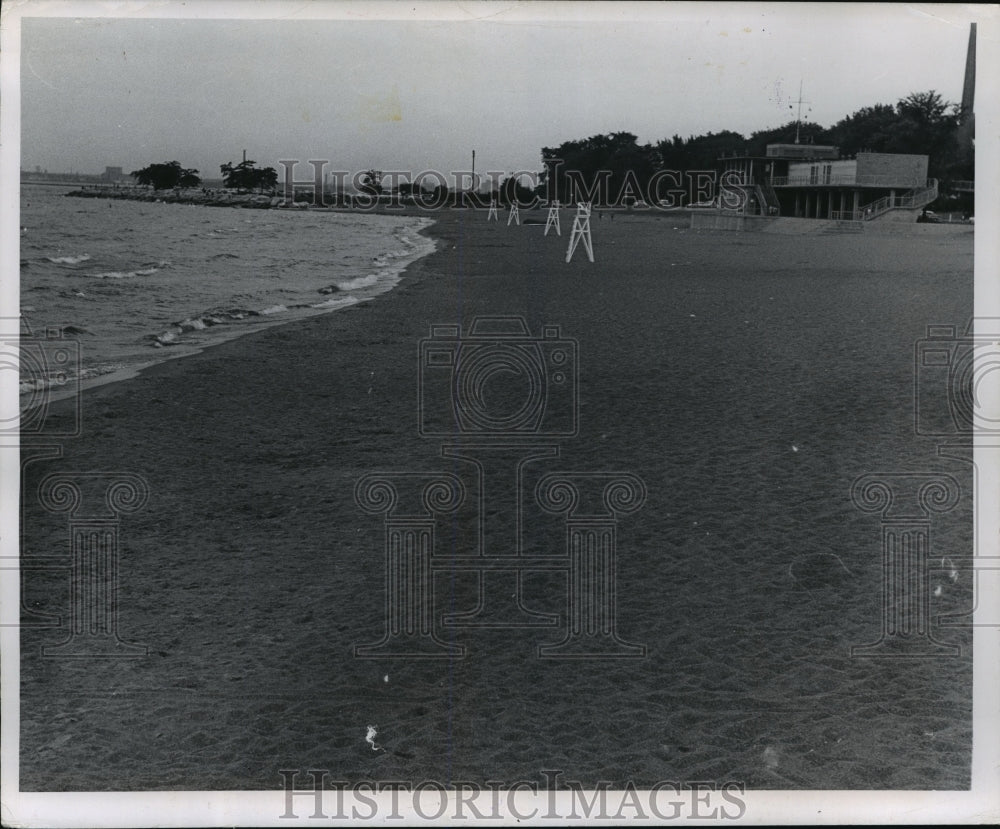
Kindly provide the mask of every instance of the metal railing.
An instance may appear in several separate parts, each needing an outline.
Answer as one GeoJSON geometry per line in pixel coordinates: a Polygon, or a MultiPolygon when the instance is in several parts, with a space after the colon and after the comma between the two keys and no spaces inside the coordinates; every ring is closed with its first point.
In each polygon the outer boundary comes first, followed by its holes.
{"type": "Polygon", "coordinates": [[[919,209],[934,201],[938,195],[938,188],[936,179],[931,179],[927,187],[919,189],[915,188],[901,195],[884,197],[860,208],[855,214],[860,214],[858,218],[862,220],[870,220],[893,209],[919,209]]]}
{"type": "Polygon", "coordinates": [[[798,186],[850,186],[873,187],[891,187],[908,188],[929,186],[929,181],[907,177],[884,175],[865,175],[847,174],[825,175],[819,172],[815,175],[774,177],[768,183],[775,187],[798,186]]]}

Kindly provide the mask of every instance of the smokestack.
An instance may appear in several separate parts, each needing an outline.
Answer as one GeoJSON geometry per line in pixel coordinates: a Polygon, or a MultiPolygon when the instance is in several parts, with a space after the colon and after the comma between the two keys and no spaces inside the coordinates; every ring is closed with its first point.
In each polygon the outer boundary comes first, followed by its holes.
{"type": "Polygon", "coordinates": [[[974,21],[970,26],[970,30],[965,71],[961,110],[962,122],[966,121],[972,115],[974,108],[974,101],[976,70],[976,25],[974,21]]]}

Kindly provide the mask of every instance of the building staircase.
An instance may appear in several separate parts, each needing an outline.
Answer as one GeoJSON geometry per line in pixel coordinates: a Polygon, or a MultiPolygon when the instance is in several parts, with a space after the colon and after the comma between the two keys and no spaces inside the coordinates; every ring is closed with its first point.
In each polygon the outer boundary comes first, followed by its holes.
{"type": "Polygon", "coordinates": [[[862,221],[871,221],[894,210],[904,210],[913,212],[924,208],[938,197],[938,184],[936,179],[931,179],[926,187],[920,188],[914,188],[900,195],[884,197],[860,208],[855,212],[854,219],[862,221]]]}
{"type": "Polygon", "coordinates": [[[767,183],[762,183],[755,186],[756,195],[758,200],[758,204],[762,206],[761,214],[765,215],[778,215],[780,212],[780,203],[772,186],[767,183]]]}

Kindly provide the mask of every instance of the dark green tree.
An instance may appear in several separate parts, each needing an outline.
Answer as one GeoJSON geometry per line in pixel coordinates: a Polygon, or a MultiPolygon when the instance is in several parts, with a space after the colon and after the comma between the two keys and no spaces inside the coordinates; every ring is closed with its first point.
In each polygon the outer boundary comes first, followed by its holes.
{"type": "Polygon", "coordinates": [[[660,158],[664,169],[678,172],[715,169],[719,158],[746,150],[747,141],[741,134],[727,130],[721,132],[689,137],[687,141],[676,134],[672,139],[665,139],[657,143],[660,158]]]}
{"type": "Polygon", "coordinates": [[[862,151],[929,155],[929,173],[932,177],[944,178],[958,168],[967,169],[966,159],[961,153],[958,140],[959,107],[944,100],[934,89],[927,92],[912,93],[894,106],[883,104],[863,108],[841,120],[829,130],[829,139],[840,148],[842,154],[852,156],[862,151]]]}
{"type": "Polygon", "coordinates": [[[766,145],[779,143],[788,144],[794,144],[797,136],[799,144],[830,144],[828,131],[819,125],[811,122],[797,122],[793,120],[780,127],[754,132],[750,137],[747,143],[748,154],[756,156],[766,156],[766,145]]]}
{"type": "Polygon", "coordinates": [[[659,151],[651,145],[638,145],[636,135],[626,132],[616,132],[580,140],[564,142],[556,148],[546,147],[542,151],[541,191],[566,203],[582,198],[607,204],[641,197],[651,177],[662,166],[659,151]]]}
{"type": "Polygon", "coordinates": [[[266,190],[273,192],[277,184],[278,176],[276,171],[273,167],[256,168],[256,162],[249,160],[245,160],[237,165],[228,162],[220,166],[225,187],[248,191],[255,189],[262,193],[266,190]]]}
{"type": "Polygon", "coordinates": [[[381,183],[382,175],[382,171],[373,169],[369,169],[360,174],[359,179],[358,190],[363,193],[372,196],[378,196],[384,191],[381,183]]]}
{"type": "Polygon", "coordinates": [[[957,132],[960,106],[946,101],[933,90],[922,93],[914,93],[899,101],[896,107],[899,120],[894,134],[896,142],[891,151],[925,154],[930,157],[929,173],[932,177],[945,178],[957,159],[957,132]]]}
{"type": "Polygon", "coordinates": [[[201,180],[196,169],[183,169],[178,161],[172,161],[159,164],[152,164],[139,170],[133,171],[129,174],[141,185],[151,186],[156,190],[170,189],[177,187],[195,187],[200,186],[201,180]]]}
{"type": "Polygon", "coordinates": [[[853,156],[862,151],[886,152],[893,141],[893,134],[899,119],[894,106],[886,104],[877,104],[873,106],[864,107],[836,123],[828,132],[830,142],[836,145],[844,156],[853,156]]]}

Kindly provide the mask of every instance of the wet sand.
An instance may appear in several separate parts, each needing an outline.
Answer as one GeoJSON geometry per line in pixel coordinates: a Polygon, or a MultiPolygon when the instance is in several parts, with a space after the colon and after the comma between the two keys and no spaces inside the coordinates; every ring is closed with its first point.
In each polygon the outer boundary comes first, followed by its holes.
{"type": "MultiPolygon", "coordinates": [[[[735,780],[757,789],[953,789],[969,787],[972,695],[971,637],[966,629],[933,629],[938,640],[962,646],[962,656],[930,659],[851,659],[850,647],[879,639],[882,585],[879,519],[851,505],[851,482],[866,472],[946,471],[962,483],[963,497],[956,509],[933,518],[933,556],[971,554],[971,470],[936,454],[936,440],[913,433],[913,348],[929,324],[965,325],[972,312],[972,232],[932,225],[811,236],[691,231],[684,216],[624,214],[592,221],[596,263],[564,260],[572,213],[563,211],[561,237],[543,236],[543,225],[487,224],[485,212],[444,211],[431,231],[439,251],[411,266],[397,289],[366,304],[248,336],[85,393],[81,436],[64,441],[63,458],[27,464],[23,513],[24,557],[68,555],[67,514],[43,511],[35,494],[47,473],[69,470],[137,473],[149,483],[149,503],[122,519],[118,629],[122,638],[149,647],[142,659],[41,659],[39,649],[65,639],[65,629],[36,627],[28,616],[22,633],[21,786],[25,791],[280,788],[282,769],[327,769],[339,780],[540,780],[541,769],[560,769],[568,780],[648,786],[659,780],[735,780]],[[442,631],[442,638],[468,647],[464,660],[356,659],[353,646],[378,641],[384,630],[385,563],[381,520],[357,508],[353,487],[375,470],[470,470],[440,456],[440,442],[417,434],[417,344],[434,326],[505,314],[524,316],[533,335],[552,324],[579,345],[579,434],[562,442],[560,459],[530,465],[528,482],[551,470],[632,472],[646,483],[645,505],[617,523],[617,631],[622,640],[646,646],[644,659],[540,660],[536,646],[561,639],[566,627],[442,631]],[[364,738],[377,725],[376,749],[364,738]]],[[[24,581],[26,607],[66,616],[67,571],[30,571],[24,581]]],[[[524,600],[535,611],[566,614],[566,576],[555,572],[524,575],[524,600]]],[[[474,605],[476,575],[438,570],[435,616],[474,605]]],[[[526,544],[535,552],[562,552],[563,523],[526,505],[526,544]]],[[[935,571],[931,614],[970,608],[969,573],[955,583],[935,571]]],[[[465,507],[438,528],[442,545],[466,554],[476,517],[465,507]]],[[[489,506],[500,527],[511,530],[512,502],[489,506]]],[[[68,417],[65,402],[50,415],[55,427],[68,417]]],[[[521,216],[544,223],[544,211],[521,216]]]]}

